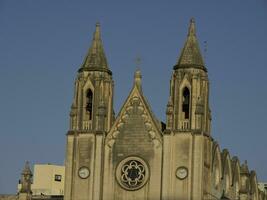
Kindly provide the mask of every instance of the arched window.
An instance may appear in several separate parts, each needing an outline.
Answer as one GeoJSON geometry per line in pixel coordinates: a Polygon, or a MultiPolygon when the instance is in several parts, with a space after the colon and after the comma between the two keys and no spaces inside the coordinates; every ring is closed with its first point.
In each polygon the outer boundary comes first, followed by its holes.
{"type": "Polygon", "coordinates": [[[89,116],[89,120],[93,119],[92,118],[93,103],[93,93],[91,89],[89,89],[86,94],[86,111],[88,112],[89,116]]]}
{"type": "Polygon", "coordinates": [[[190,103],[190,92],[188,88],[186,86],[183,91],[183,97],[182,108],[182,112],[184,112],[184,115],[185,119],[189,119],[189,115],[190,103]]]}

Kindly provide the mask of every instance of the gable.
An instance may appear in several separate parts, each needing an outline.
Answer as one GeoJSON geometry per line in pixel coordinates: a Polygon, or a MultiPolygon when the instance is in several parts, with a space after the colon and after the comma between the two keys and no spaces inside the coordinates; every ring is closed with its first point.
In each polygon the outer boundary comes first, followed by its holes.
{"type": "Polygon", "coordinates": [[[153,155],[152,149],[160,146],[162,142],[162,138],[160,128],[142,93],[135,85],[130,94],[124,104],[116,120],[106,138],[106,143],[109,147],[113,147],[114,151],[123,152],[128,155],[133,154],[137,154],[142,151],[143,156],[153,155]]]}

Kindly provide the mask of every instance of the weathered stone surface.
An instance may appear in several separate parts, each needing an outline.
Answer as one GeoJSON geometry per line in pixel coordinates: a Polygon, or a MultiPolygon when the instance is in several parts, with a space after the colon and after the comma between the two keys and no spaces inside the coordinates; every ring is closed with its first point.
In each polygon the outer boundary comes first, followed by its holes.
{"type": "Polygon", "coordinates": [[[17,195],[1,195],[0,193],[0,200],[17,200],[17,195]]]}
{"type": "Polygon", "coordinates": [[[191,19],[187,40],[179,58],[174,68],[170,83],[170,93],[166,111],[167,123],[159,122],[153,113],[142,91],[141,72],[137,70],[134,77],[134,86],[116,118],[113,114],[113,83],[111,73],[108,68],[99,34],[99,27],[97,27],[92,46],[85,61],[84,67],[91,70],[80,70],[75,83],[75,94],[71,110],[71,124],[69,133],[67,137],[66,164],[65,200],[186,200],[217,199],[266,200],[265,196],[258,191],[256,173],[249,170],[246,163],[241,165],[237,157],[231,157],[227,150],[221,151],[219,145],[211,136],[211,113],[209,105],[209,81],[207,71],[202,58],[196,37],[195,22],[191,19]],[[86,109],[88,102],[86,94],[89,88],[93,94],[94,98],[92,102],[92,118],[90,118],[86,109]],[[87,178],[79,177],[79,170],[83,167],[88,168],[91,175],[87,178]]]}

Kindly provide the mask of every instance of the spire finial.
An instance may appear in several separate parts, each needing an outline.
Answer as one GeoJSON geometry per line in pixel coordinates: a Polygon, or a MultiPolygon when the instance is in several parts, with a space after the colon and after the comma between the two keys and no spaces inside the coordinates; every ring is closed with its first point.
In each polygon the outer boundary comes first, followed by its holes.
{"type": "Polygon", "coordinates": [[[100,24],[98,21],[96,24],[95,34],[94,32],[94,38],[92,39],[97,40],[101,40],[100,29],[100,24]]]}
{"type": "Polygon", "coordinates": [[[195,26],[195,19],[192,17],[190,20],[189,31],[188,32],[188,36],[195,36],[196,35],[195,26]]]}
{"type": "Polygon", "coordinates": [[[135,71],[134,78],[134,82],[135,84],[138,88],[139,89],[141,90],[141,81],[142,77],[140,69],[138,69],[135,71]]]}

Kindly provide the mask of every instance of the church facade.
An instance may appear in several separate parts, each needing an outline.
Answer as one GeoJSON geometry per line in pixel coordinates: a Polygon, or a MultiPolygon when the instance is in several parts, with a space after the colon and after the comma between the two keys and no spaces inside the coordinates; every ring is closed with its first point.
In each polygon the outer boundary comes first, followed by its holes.
{"type": "Polygon", "coordinates": [[[138,69],[134,75],[134,84],[118,115],[115,117],[113,106],[113,98],[114,84],[111,71],[106,58],[100,34],[100,25],[97,23],[91,46],[81,67],[78,71],[74,89],[74,96],[70,114],[70,126],[67,136],[65,166],[65,183],[64,200],[193,200],[216,199],[265,200],[266,198],[257,186],[257,177],[255,171],[250,171],[246,162],[241,164],[237,157],[231,157],[226,149],[221,151],[219,145],[211,136],[211,113],[209,105],[209,81],[207,71],[201,54],[196,35],[195,21],[191,19],[186,41],[177,62],[174,67],[170,83],[170,93],[166,108],[166,123],[160,122],[154,115],[142,90],[141,73],[138,69]]]}

